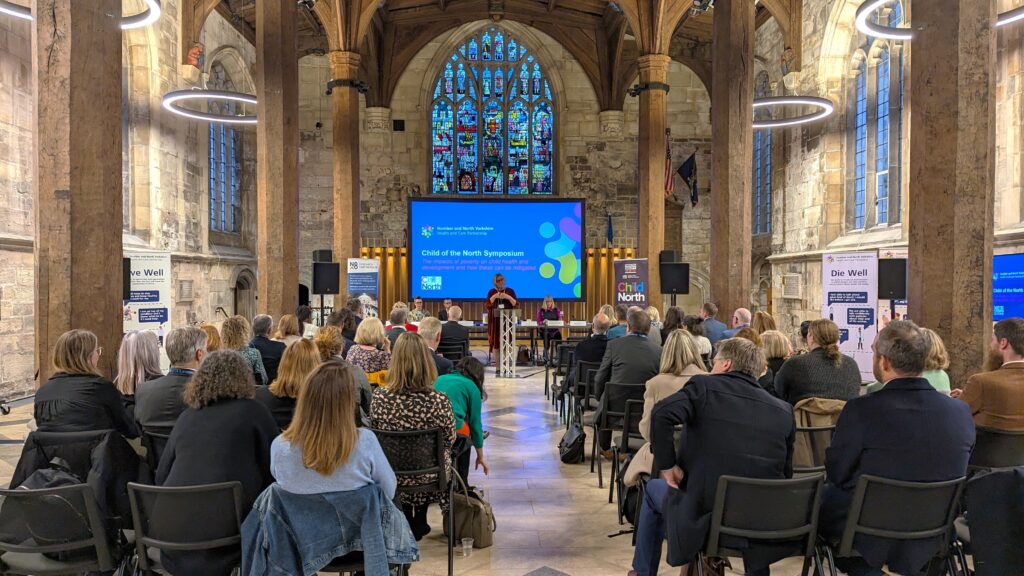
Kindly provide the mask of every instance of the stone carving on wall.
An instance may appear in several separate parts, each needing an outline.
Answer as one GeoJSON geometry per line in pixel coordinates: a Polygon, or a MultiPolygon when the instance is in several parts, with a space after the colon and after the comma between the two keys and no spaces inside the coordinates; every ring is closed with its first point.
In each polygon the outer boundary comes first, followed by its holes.
{"type": "Polygon", "coordinates": [[[367,107],[365,110],[365,119],[364,128],[367,132],[376,133],[386,133],[391,131],[391,112],[390,108],[382,107],[367,107]]]}
{"type": "Polygon", "coordinates": [[[624,112],[620,111],[602,111],[599,115],[600,130],[603,137],[610,139],[621,139],[623,135],[624,123],[624,112]]]}

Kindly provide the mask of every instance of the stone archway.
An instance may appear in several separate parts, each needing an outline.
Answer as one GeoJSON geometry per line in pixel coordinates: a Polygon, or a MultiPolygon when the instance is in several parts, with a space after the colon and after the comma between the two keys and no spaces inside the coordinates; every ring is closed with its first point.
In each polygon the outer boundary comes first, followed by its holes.
{"type": "Polygon", "coordinates": [[[240,271],[237,275],[234,284],[234,314],[243,316],[250,321],[256,312],[256,299],[257,289],[256,279],[253,273],[247,268],[240,271]]]}

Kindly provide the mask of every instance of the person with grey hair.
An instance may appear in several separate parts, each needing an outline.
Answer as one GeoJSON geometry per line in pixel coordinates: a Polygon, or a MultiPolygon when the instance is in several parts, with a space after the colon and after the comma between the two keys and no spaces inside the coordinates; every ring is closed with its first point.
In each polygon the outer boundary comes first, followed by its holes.
{"type": "Polygon", "coordinates": [[[442,325],[441,332],[440,346],[447,349],[463,346],[464,351],[468,354],[469,346],[469,329],[460,324],[463,313],[461,307],[452,304],[447,310],[447,314],[448,320],[442,325]]]}
{"type": "Polygon", "coordinates": [[[189,326],[172,330],[165,339],[165,351],[171,363],[171,367],[166,375],[140,385],[136,392],[135,419],[145,432],[155,432],[162,435],[168,435],[185,407],[182,394],[187,384],[207,354],[207,333],[200,328],[189,326]]]}
{"type": "Polygon", "coordinates": [[[432,355],[439,376],[447,374],[451,372],[454,366],[453,362],[445,358],[437,353],[437,349],[441,339],[442,326],[440,320],[434,317],[428,316],[421,321],[419,328],[418,334],[423,337],[432,355]]]}
{"type": "Polygon", "coordinates": [[[617,304],[613,309],[616,322],[617,323],[608,330],[607,335],[609,339],[615,339],[626,335],[627,331],[627,319],[629,307],[624,304],[617,304]]]}
{"type": "Polygon", "coordinates": [[[605,313],[600,312],[593,317],[591,334],[585,339],[577,344],[574,350],[574,364],[570,370],[569,376],[562,381],[563,394],[568,394],[571,385],[582,381],[581,375],[577,373],[578,362],[599,363],[603,360],[609,341],[607,334],[611,324],[611,320],[605,313]]]}
{"type": "MultiPolygon", "coordinates": [[[[823,492],[821,514],[821,533],[834,541],[841,537],[858,481],[863,474],[912,482],[936,482],[964,477],[975,440],[975,425],[968,405],[937,392],[923,375],[931,349],[930,337],[911,321],[892,321],[878,334],[872,347],[874,376],[885,385],[880,391],[848,401],[839,417],[831,444],[826,451],[826,484],[823,492]]],[[[922,574],[941,544],[941,538],[899,542],[863,535],[854,543],[858,558],[836,558],[836,564],[844,573],[881,575],[884,565],[896,574],[922,574]]]]}
{"type": "MultiPolygon", "coordinates": [[[[637,540],[632,564],[636,574],[643,576],[657,575],[667,518],[677,527],[675,537],[668,542],[668,562],[676,566],[694,560],[706,540],[719,477],[732,474],[751,478],[778,479],[791,477],[793,449],[796,431],[792,407],[772,396],[757,384],[757,378],[764,366],[764,354],[753,342],[741,339],[721,340],[711,373],[694,375],[679,391],[663,399],[654,407],[651,417],[650,439],[654,455],[652,479],[647,485],[636,530],[637,540]],[[683,440],[675,450],[674,435],[677,426],[683,426],[683,440]],[[670,488],[678,492],[677,497],[666,499],[670,488]]],[[[786,552],[752,545],[742,550],[746,575],[768,575],[770,563],[787,556],[786,552]]]]}
{"type": "Polygon", "coordinates": [[[723,332],[723,338],[733,338],[742,329],[750,327],[752,315],[749,309],[743,308],[738,308],[734,313],[731,323],[732,328],[723,332]]]}
{"type": "Polygon", "coordinates": [[[386,331],[387,337],[393,349],[398,337],[404,332],[408,331],[407,323],[408,315],[408,308],[403,306],[396,306],[391,311],[389,318],[389,325],[386,331]]]}
{"type": "Polygon", "coordinates": [[[253,337],[248,346],[255,349],[260,353],[267,376],[266,385],[277,379],[278,368],[287,346],[284,342],[272,340],[270,336],[274,322],[272,316],[261,314],[254,317],[252,323],[253,337]]]}

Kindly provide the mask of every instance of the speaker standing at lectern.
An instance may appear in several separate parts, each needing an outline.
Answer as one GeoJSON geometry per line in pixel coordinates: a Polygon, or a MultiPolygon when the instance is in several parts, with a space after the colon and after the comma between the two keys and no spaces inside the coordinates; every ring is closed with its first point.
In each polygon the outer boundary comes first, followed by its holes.
{"type": "Polygon", "coordinates": [[[514,290],[505,286],[505,277],[499,273],[494,276],[494,287],[488,292],[485,307],[488,313],[488,335],[489,351],[492,358],[497,358],[496,349],[499,344],[499,320],[497,310],[504,308],[515,308],[519,305],[514,290]]]}

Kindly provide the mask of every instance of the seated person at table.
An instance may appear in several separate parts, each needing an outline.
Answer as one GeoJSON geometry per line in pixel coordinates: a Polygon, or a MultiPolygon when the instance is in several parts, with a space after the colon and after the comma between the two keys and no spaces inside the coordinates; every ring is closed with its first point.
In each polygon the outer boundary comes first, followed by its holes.
{"type": "Polygon", "coordinates": [[[447,348],[463,347],[464,350],[468,350],[470,333],[468,328],[459,323],[462,319],[462,309],[458,306],[452,306],[448,308],[448,320],[442,325],[441,334],[440,347],[447,348]]]}
{"type": "Polygon", "coordinates": [[[370,316],[362,321],[357,329],[355,344],[350,350],[346,358],[347,361],[362,369],[367,375],[370,383],[374,385],[382,385],[387,377],[387,373],[391,359],[391,343],[385,335],[383,327],[379,319],[370,316]]]}
{"type": "Polygon", "coordinates": [[[453,362],[440,355],[436,352],[441,336],[441,322],[437,318],[431,317],[426,317],[421,323],[418,334],[423,338],[429,348],[439,375],[449,374],[453,367],[453,362]]]}
{"type": "MultiPolygon", "coordinates": [[[[970,412],[966,405],[937,392],[922,375],[930,350],[930,341],[926,334],[911,321],[892,321],[878,334],[872,347],[874,375],[885,386],[876,393],[848,400],[839,418],[831,444],[826,451],[826,483],[822,498],[820,533],[836,542],[841,537],[858,480],[864,474],[911,482],[934,482],[955,479],[965,475],[970,454],[975,442],[975,431],[970,412]]],[[[837,558],[837,566],[846,573],[854,576],[881,575],[885,564],[898,574],[922,575],[937,546],[936,539],[899,542],[862,535],[854,542],[859,558],[837,558]]]]}
{"type": "MultiPolygon", "coordinates": [[[[546,295],[537,314],[536,321],[539,326],[544,326],[546,321],[553,321],[562,320],[563,316],[561,310],[556,306],[552,296],[546,295]]],[[[539,329],[544,348],[543,357],[546,360],[551,353],[551,348],[556,346],[562,339],[561,332],[558,328],[546,329],[539,329]]]]}
{"type": "Polygon", "coordinates": [[[314,342],[306,339],[300,339],[287,347],[279,366],[278,376],[268,387],[258,387],[254,398],[271,412],[279,428],[286,429],[292,420],[298,398],[306,378],[321,362],[321,354],[314,342]]]}
{"type": "Polygon", "coordinates": [[[962,390],[952,390],[952,397],[958,398],[969,406],[976,426],[991,428],[1006,431],[1024,431],[1024,319],[1015,317],[1002,320],[995,324],[991,341],[989,362],[993,367],[992,371],[982,372],[971,376],[962,390]]]}
{"type": "Polygon", "coordinates": [[[443,301],[443,306],[436,317],[443,322],[447,322],[449,319],[449,311],[453,304],[452,300],[449,298],[445,298],[443,301]]]}
{"type": "Polygon", "coordinates": [[[421,322],[424,318],[429,316],[429,312],[425,310],[423,306],[424,304],[422,298],[418,296],[416,296],[409,311],[409,320],[412,322],[421,322]]]}
{"type": "MultiPolygon", "coordinates": [[[[668,562],[675,567],[693,561],[707,539],[719,476],[730,475],[768,479],[791,478],[795,425],[792,408],[764,391],[755,381],[765,364],[763,353],[754,343],[743,339],[728,339],[720,342],[711,375],[694,375],[681,390],[659,402],[654,408],[651,418],[651,443],[654,453],[654,478],[647,484],[636,532],[637,540],[630,576],[648,576],[657,574],[661,558],[662,539],[668,539],[668,562]],[[684,426],[678,454],[674,444],[675,426],[684,426]]],[[[780,558],[765,550],[752,547],[744,550],[744,566],[747,576],[761,576],[769,573],[768,565],[780,558]]]]}
{"type": "Polygon", "coordinates": [[[599,312],[593,319],[591,334],[584,340],[578,343],[574,349],[574,360],[575,364],[572,368],[568,377],[563,379],[562,384],[563,395],[568,393],[570,384],[575,383],[583,384],[587,374],[577,374],[578,362],[598,363],[602,362],[609,341],[606,333],[610,326],[610,318],[604,314],[599,312]]]}
{"type": "Polygon", "coordinates": [[[629,307],[624,304],[619,304],[614,307],[614,314],[617,323],[608,330],[607,335],[609,339],[615,339],[626,335],[627,331],[627,318],[629,310],[629,307]]]}
{"type": "Polygon", "coordinates": [[[470,460],[469,450],[470,444],[476,450],[476,469],[482,468],[485,475],[489,474],[489,468],[485,459],[483,447],[484,440],[481,415],[482,402],[486,397],[483,386],[485,373],[483,364],[478,360],[470,356],[462,358],[451,373],[439,377],[434,385],[435,389],[449,398],[455,418],[456,431],[458,435],[453,451],[458,457],[455,467],[461,478],[468,484],[468,476],[470,460]]]}
{"type": "MultiPolygon", "coordinates": [[[[392,311],[400,309],[406,311],[405,319],[401,325],[409,332],[418,332],[418,327],[410,322],[408,304],[404,302],[395,302],[392,307],[392,311]]],[[[385,328],[389,329],[395,324],[389,321],[385,328]]]]}

